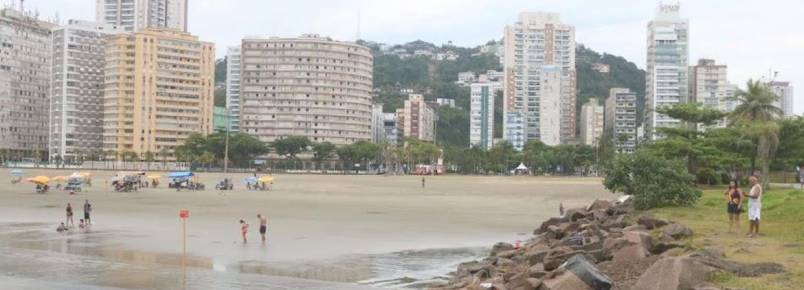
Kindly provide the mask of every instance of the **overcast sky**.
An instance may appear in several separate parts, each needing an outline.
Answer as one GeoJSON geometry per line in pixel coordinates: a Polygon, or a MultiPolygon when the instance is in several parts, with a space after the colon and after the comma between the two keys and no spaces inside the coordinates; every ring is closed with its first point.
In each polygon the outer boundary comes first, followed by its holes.
{"type": "MultiPolygon", "coordinates": [[[[226,46],[237,44],[243,36],[297,36],[303,33],[316,33],[342,40],[355,40],[359,33],[361,39],[390,43],[402,43],[419,39],[440,44],[450,41],[459,46],[475,46],[501,37],[504,26],[515,21],[520,11],[546,11],[560,13],[563,21],[576,26],[576,41],[596,50],[622,56],[644,68],[645,58],[646,24],[652,17],[659,1],[645,0],[441,0],[189,0],[189,30],[203,39],[217,43],[217,56],[223,56],[226,46]]],[[[779,72],[777,80],[791,81],[798,91],[795,97],[795,111],[800,115],[804,109],[804,0],[688,0],[681,2],[682,16],[690,20],[690,64],[701,58],[712,58],[729,66],[729,79],[742,87],[747,79],[767,76],[770,69],[779,72]]],[[[95,0],[26,0],[26,8],[37,9],[42,17],[49,18],[57,14],[63,22],[67,19],[95,19],[95,0]]]]}

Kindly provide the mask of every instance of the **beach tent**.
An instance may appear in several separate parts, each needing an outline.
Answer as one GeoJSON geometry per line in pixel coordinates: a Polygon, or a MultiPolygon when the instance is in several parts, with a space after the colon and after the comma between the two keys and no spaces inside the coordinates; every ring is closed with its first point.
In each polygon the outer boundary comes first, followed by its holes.
{"type": "Polygon", "coordinates": [[[48,184],[46,183],[50,182],[50,178],[46,176],[37,176],[35,177],[34,177],[26,179],[28,181],[36,184],[43,185],[48,184]]]}
{"type": "Polygon", "coordinates": [[[84,177],[83,175],[77,172],[72,173],[69,177],[71,179],[83,179],[84,177]]]}
{"type": "Polygon", "coordinates": [[[256,183],[258,179],[257,178],[253,176],[249,176],[244,179],[244,183],[251,184],[252,184],[256,183]]]}
{"type": "Polygon", "coordinates": [[[179,172],[170,172],[168,175],[169,178],[188,178],[193,176],[195,175],[191,172],[187,171],[181,171],[179,172]]]}
{"type": "Polygon", "coordinates": [[[517,168],[516,166],[516,170],[520,170],[525,171],[529,169],[522,163],[520,163],[520,164],[517,168]]]}
{"type": "Polygon", "coordinates": [[[10,171],[10,174],[13,176],[19,177],[24,175],[24,172],[20,169],[14,169],[10,171]]]}
{"type": "Polygon", "coordinates": [[[273,177],[271,176],[263,176],[259,178],[258,181],[264,183],[269,183],[273,181],[273,177]]]}

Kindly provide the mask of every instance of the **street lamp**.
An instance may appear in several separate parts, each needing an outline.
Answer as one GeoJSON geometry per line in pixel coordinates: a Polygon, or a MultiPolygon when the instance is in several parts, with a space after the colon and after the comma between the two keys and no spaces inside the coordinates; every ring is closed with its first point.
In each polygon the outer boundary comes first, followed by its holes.
{"type": "Polygon", "coordinates": [[[226,123],[225,138],[224,159],[224,174],[228,173],[228,165],[229,159],[228,159],[229,137],[231,124],[231,120],[230,109],[227,107],[225,111],[226,113],[226,123]]]}

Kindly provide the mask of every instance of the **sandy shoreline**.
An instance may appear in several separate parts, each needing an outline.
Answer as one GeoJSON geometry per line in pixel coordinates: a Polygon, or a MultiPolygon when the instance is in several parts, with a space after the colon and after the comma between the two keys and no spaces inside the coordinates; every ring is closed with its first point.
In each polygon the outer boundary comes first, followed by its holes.
{"type": "MultiPolygon", "coordinates": [[[[248,174],[228,174],[237,182],[235,190],[221,193],[210,188],[224,176],[218,173],[199,174],[208,190],[196,192],[177,192],[164,187],[129,193],[113,193],[103,183],[114,173],[97,171],[93,187],[76,196],[54,190],[45,195],[35,194],[31,183],[0,185],[0,223],[37,223],[43,225],[44,240],[53,240],[55,225],[63,219],[66,202],[72,202],[78,217],[82,216],[81,205],[88,197],[94,206],[92,231],[98,233],[97,244],[80,253],[48,248],[52,242],[22,244],[0,241],[4,246],[33,250],[58,251],[81,255],[96,255],[112,260],[163,259],[157,263],[168,264],[182,251],[178,209],[190,209],[188,251],[199,263],[195,266],[225,272],[247,272],[255,265],[268,265],[269,274],[348,282],[372,279],[373,269],[339,272],[323,265],[336,265],[347,257],[385,254],[409,250],[487,247],[495,242],[526,239],[539,221],[556,214],[559,201],[567,207],[584,204],[599,197],[611,197],[595,178],[474,177],[460,176],[427,177],[426,188],[421,189],[421,177],[395,176],[276,175],[274,191],[246,191],[241,181],[248,174]],[[263,213],[269,217],[269,242],[265,247],[258,242],[256,213],[263,213]],[[244,245],[239,241],[239,227],[237,222],[241,217],[251,224],[248,244],[244,245]],[[331,277],[314,272],[329,273],[331,277]]],[[[27,175],[65,175],[72,171],[42,170],[26,170],[27,175]]]]}

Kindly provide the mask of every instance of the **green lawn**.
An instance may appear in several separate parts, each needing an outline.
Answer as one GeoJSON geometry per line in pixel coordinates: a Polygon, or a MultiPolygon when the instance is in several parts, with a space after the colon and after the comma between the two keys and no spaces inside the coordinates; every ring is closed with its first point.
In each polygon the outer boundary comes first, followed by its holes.
{"type": "MultiPolygon", "coordinates": [[[[667,208],[650,210],[658,217],[684,223],[691,227],[695,234],[689,243],[694,247],[717,246],[724,250],[728,259],[744,262],[776,262],[784,265],[788,272],[783,274],[769,275],[757,278],[742,278],[729,274],[722,273],[715,276],[714,281],[720,285],[748,289],[804,289],[804,191],[791,189],[773,190],[766,193],[763,199],[762,221],[760,229],[760,237],[754,240],[744,236],[748,228],[747,213],[741,214],[740,233],[728,233],[728,220],[725,201],[722,195],[725,189],[707,189],[695,207],[667,208]]],[[[747,205],[742,206],[747,210],[747,205]]]]}

